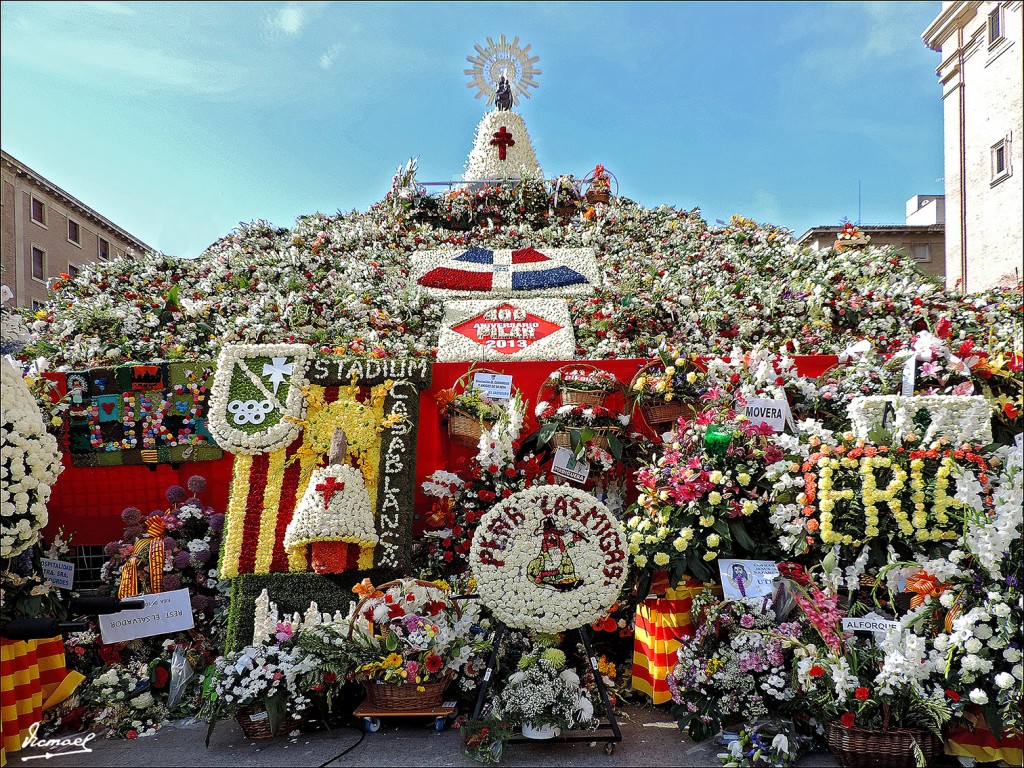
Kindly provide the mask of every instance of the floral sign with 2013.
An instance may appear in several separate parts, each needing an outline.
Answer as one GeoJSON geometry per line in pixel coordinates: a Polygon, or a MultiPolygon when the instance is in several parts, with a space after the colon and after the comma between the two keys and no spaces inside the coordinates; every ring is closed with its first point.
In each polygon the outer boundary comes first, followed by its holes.
{"type": "Polygon", "coordinates": [[[484,515],[473,541],[470,562],[481,599],[503,623],[512,628],[551,632],[567,631],[600,619],[617,600],[628,570],[625,536],[618,520],[591,494],[568,486],[546,485],[530,488],[513,495],[484,515]]]}

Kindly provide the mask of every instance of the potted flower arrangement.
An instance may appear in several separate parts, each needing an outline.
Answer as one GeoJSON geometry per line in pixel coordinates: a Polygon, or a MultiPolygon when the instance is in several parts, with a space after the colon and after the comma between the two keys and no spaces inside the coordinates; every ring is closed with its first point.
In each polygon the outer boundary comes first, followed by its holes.
{"type": "Polygon", "coordinates": [[[797,694],[789,680],[792,667],[793,643],[802,634],[804,627],[800,621],[779,621],[771,598],[721,602],[711,591],[705,591],[694,597],[692,613],[696,618],[696,629],[693,637],[685,638],[677,651],[678,663],[668,678],[669,689],[676,705],[673,709],[681,730],[687,730],[692,739],[699,741],[714,735],[719,730],[740,731],[742,724],[752,725],[769,717],[781,714],[797,694]]]}
{"type": "Polygon", "coordinates": [[[472,375],[477,372],[493,372],[483,368],[478,368],[469,371],[457,380],[451,388],[441,390],[436,397],[436,403],[450,438],[467,447],[476,447],[483,433],[491,428],[500,417],[505,407],[503,403],[491,399],[481,390],[475,387],[466,385],[472,375]]]}
{"type": "Polygon", "coordinates": [[[822,574],[813,578],[805,572],[791,586],[792,595],[807,622],[817,634],[805,642],[795,642],[796,678],[805,711],[825,727],[828,747],[843,768],[882,766],[906,767],[932,765],[942,753],[942,729],[953,717],[952,698],[944,685],[944,664],[930,657],[926,638],[909,633],[898,623],[892,623],[884,633],[845,633],[842,624],[845,611],[840,607],[836,587],[840,578],[833,558],[825,558],[822,574]]]}
{"type": "Polygon", "coordinates": [[[615,458],[622,459],[624,444],[620,437],[624,428],[629,424],[630,416],[601,406],[590,406],[582,404],[565,404],[558,406],[548,401],[540,401],[535,408],[535,416],[540,426],[537,438],[538,445],[543,445],[550,441],[559,447],[571,448],[576,456],[581,455],[590,443],[612,453],[615,458]]]}
{"type": "Polygon", "coordinates": [[[465,189],[451,189],[441,199],[438,212],[441,225],[451,230],[463,231],[471,229],[474,222],[475,211],[474,198],[471,192],[465,189]]]}
{"type": "Polygon", "coordinates": [[[537,644],[521,657],[516,671],[509,676],[506,685],[492,700],[493,715],[514,727],[519,727],[525,737],[540,740],[552,739],[563,730],[588,728],[596,725],[593,703],[582,686],[579,676],[571,669],[567,668],[565,653],[559,649],[537,644]]]}
{"type": "Polygon", "coordinates": [[[512,201],[513,197],[508,187],[500,185],[494,186],[485,184],[475,192],[476,214],[476,220],[479,225],[501,226],[506,220],[505,214],[507,207],[512,201]]]}
{"type": "Polygon", "coordinates": [[[846,221],[837,236],[834,247],[838,252],[842,253],[851,250],[865,248],[870,242],[870,236],[862,233],[855,225],[848,221],[846,221]]]}
{"type": "Polygon", "coordinates": [[[318,660],[286,641],[284,643],[265,646],[249,646],[216,659],[213,675],[213,683],[208,696],[208,709],[211,733],[219,717],[229,714],[233,715],[249,739],[269,739],[283,732],[288,725],[296,725],[303,719],[303,712],[310,703],[298,681],[315,668],[318,660]]]}
{"type": "Polygon", "coordinates": [[[546,218],[548,209],[548,199],[546,182],[543,176],[524,173],[514,190],[514,198],[513,209],[518,213],[521,220],[537,225],[543,224],[546,218]]]}
{"type": "Polygon", "coordinates": [[[680,417],[694,412],[694,407],[687,402],[704,396],[712,385],[707,373],[702,366],[698,365],[696,357],[678,357],[669,350],[661,350],[657,359],[640,368],[630,383],[628,393],[634,405],[639,406],[647,424],[652,427],[673,423],[680,417]]]}
{"type": "Polygon", "coordinates": [[[612,193],[612,185],[614,177],[603,165],[599,164],[585,178],[583,183],[587,186],[586,198],[589,203],[595,204],[600,203],[607,204],[610,200],[612,193]]]}
{"type": "Polygon", "coordinates": [[[556,216],[563,221],[567,220],[580,208],[581,198],[576,179],[571,175],[561,175],[551,181],[550,205],[556,216]]]}
{"type": "Polygon", "coordinates": [[[375,587],[366,579],[352,590],[363,598],[352,607],[347,622],[322,624],[299,631],[298,643],[347,679],[361,683],[366,690],[368,699],[375,708],[399,711],[437,706],[454,676],[481,647],[482,641],[472,639],[470,628],[476,617],[464,616],[446,589],[434,583],[411,579],[398,580],[375,587]]]}
{"type": "Polygon", "coordinates": [[[770,440],[770,428],[755,426],[730,410],[704,412],[695,422],[678,424],[658,458],[639,471],[637,481],[640,493],[635,504],[627,510],[626,524],[633,561],[640,570],[651,567],[668,570],[675,584],[686,574],[706,582],[716,579],[716,558],[733,556],[775,560],[780,553],[767,512],[768,489],[764,474],[767,467],[783,459],[783,451],[770,440]]]}

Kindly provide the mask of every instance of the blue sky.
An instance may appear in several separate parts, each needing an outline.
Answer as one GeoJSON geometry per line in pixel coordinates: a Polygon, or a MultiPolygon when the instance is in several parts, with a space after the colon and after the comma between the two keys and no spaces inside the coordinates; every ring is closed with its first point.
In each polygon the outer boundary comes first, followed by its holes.
{"type": "Polygon", "coordinates": [[[355,3],[3,3],[0,24],[0,137],[5,150],[153,246],[172,255],[193,256],[240,221],[263,218],[286,227],[302,214],[366,208],[385,194],[396,166],[419,155],[422,181],[459,178],[484,107],[467,86],[466,57],[488,37],[517,36],[540,56],[539,90],[520,106],[545,174],[584,173],[600,162],[616,174],[624,194],[647,205],[699,206],[708,222],[737,213],[795,229],[857,217],[857,181],[861,181],[863,223],[902,223],[907,197],[942,192],[942,104],[934,71],[940,60],[919,38],[941,3],[355,3]]]}

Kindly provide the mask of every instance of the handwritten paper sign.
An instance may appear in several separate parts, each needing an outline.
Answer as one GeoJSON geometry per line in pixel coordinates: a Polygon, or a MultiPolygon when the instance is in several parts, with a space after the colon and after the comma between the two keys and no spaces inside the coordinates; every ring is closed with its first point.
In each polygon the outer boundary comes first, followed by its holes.
{"type": "Polygon", "coordinates": [[[725,600],[738,600],[751,597],[763,597],[772,593],[774,581],[779,575],[778,567],[775,562],[769,561],[722,559],[719,563],[720,575],[725,600]]]}
{"type": "Polygon", "coordinates": [[[473,386],[492,400],[506,400],[511,398],[511,393],[513,377],[509,375],[495,374],[479,372],[474,374],[473,386]]]}
{"type": "Polygon", "coordinates": [[[574,482],[582,484],[586,482],[590,471],[589,462],[577,460],[569,448],[559,447],[556,452],[552,465],[552,473],[566,478],[574,482]]]}
{"type": "Polygon", "coordinates": [[[784,431],[786,426],[792,419],[788,402],[784,399],[766,399],[752,398],[747,401],[744,413],[753,425],[769,424],[777,434],[784,431]]]}
{"type": "Polygon", "coordinates": [[[188,589],[180,589],[171,591],[138,596],[145,601],[145,607],[137,610],[127,610],[112,614],[98,616],[103,643],[123,642],[146,637],[168,634],[194,628],[194,621],[188,589]]]}
{"type": "Polygon", "coordinates": [[[59,588],[70,590],[73,588],[74,576],[75,567],[73,563],[56,559],[42,558],[41,561],[42,570],[45,577],[50,583],[59,588]]]}

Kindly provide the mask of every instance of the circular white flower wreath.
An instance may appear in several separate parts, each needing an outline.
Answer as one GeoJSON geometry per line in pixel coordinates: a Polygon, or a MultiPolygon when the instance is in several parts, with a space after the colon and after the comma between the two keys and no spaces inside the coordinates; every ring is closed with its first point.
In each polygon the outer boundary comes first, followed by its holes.
{"type": "Polygon", "coordinates": [[[484,515],[474,537],[469,560],[482,603],[488,606],[500,621],[512,628],[551,632],[570,630],[600,619],[618,598],[628,570],[626,537],[618,520],[593,495],[569,486],[547,485],[533,487],[512,495],[484,515]]]}

